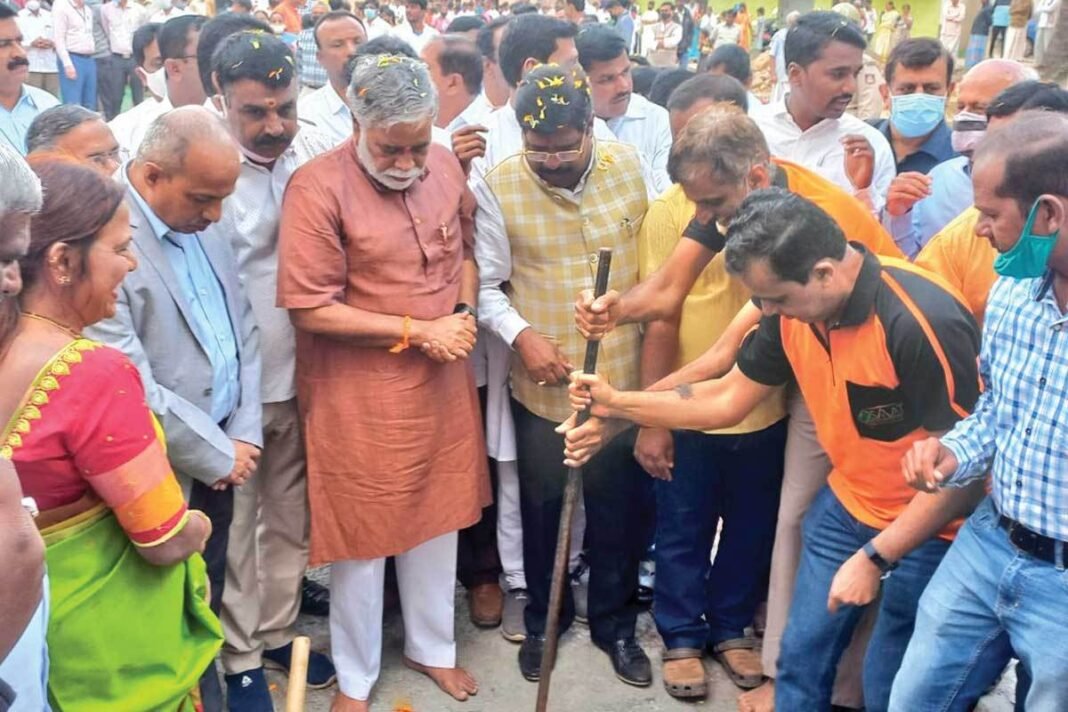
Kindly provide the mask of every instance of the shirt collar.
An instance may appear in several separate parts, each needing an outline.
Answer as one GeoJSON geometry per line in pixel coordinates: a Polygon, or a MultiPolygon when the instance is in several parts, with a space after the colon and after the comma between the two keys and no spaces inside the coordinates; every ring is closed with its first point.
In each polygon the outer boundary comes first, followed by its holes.
{"type": "Polygon", "coordinates": [[[877,257],[866,249],[860,242],[849,242],[850,246],[862,254],[863,262],[852,291],[847,301],[839,320],[831,328],[855,327],[865,322],[873,309],[877,292],[881,282],[881,265],[877,257]]]}
{"type": "Polygon", "coordinates": [[[122,167],[122,173],[123,179],[129,189],[130,194],[135,203],[147,220],[150,227],[158,240],[162,240],[171,230],[158,216],[152,209],[138,191],[130,179],[128,173],[130,164],[129,162],[122,167]]]}
{"type": "Polygon", "coordinates": [[[346,103],[329,82],[320,89],[325,92],[326,96],[325,100],[331,115],[335,115],[344,111],[350,113],[351,111],[346,103]]]}
{"type": "MultiPolygon", "coordinates": [[[[925,153],[940,162],[956,157],[958,153],[952,148],[951,131],[944,118],[928,137],[926,141],[912,154],[908,155],[905,160],[918,153],[925,153]]],[[[892,146],[893,139],[889,118],[878,120],[875,126],[885,137],[892,146]]]]}

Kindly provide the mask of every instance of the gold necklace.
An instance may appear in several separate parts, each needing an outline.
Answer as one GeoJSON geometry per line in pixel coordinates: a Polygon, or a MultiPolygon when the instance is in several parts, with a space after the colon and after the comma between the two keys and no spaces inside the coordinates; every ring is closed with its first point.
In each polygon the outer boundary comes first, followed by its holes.
{"type": "Polygon", "coordinates": [[[49,324],[65,332],[74,338],[78,339],[83,338],[82,334],[55,320],[46,316],[27,311],[23,311],[20,316],[49,324]]]}

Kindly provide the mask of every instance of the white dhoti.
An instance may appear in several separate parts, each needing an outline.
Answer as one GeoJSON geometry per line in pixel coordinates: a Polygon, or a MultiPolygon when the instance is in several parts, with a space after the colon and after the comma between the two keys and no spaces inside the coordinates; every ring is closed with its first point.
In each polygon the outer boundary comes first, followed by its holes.
{"type": "MultiPolygon", "coordinates": [[[[404,655],[415,662],[431,667],[452,668],[456,663],[454,618],[457,542],[457,532],[449,532],[394,557],[405,633],[404,655]]],[[[385,558],[369,560],[335,561],[331,567],[331,595],[330,618],[331,652],[337,672],[339,689],[346,697],[366,701],[379,676],[381,661],[385,558]]]]}
{"type": "Polygon", "coordinates": [[[1019,61],[1024,59],[1027,46],[1027,42],[1026,27],[1017,28],[1015,27],[1008,27],[1005,38],[1005,49],[1003,54],[1004,58],[1019,61]]]}

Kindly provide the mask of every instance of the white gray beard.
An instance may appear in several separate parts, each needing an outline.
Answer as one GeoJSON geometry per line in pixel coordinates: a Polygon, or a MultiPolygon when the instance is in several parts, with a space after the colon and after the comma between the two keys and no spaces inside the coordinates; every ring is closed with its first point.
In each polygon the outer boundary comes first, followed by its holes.
{"type": "Polygon", "coordinates": [[[390,190],[401,191],[407,190],[413,183],[423,175],[424,168],[415,168],[404,171],[391,171],[379,172],[374,165],[374,160],[367,145],[366,132],[361,132],[357,145],[357,156],[366,171],[378,182],[390,190]]]}

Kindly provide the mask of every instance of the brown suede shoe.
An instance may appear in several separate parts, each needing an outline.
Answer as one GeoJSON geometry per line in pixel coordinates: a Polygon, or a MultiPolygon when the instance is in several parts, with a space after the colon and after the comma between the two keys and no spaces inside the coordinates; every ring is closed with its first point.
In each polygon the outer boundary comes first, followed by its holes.
{"type": "Polygon", "coordinates": [[[736,686],[742,689],[752,689],[760,686],[764,682],[763,668],[761,657],[756,641],[748,638],[741,638],[724,641],[713,648],[713,656],[722,666],[736,686]]]}
{"type": "Polygon", "coordinates": [[[503,602],[503,595],[499,585],[495,583],[486,583],[477,585],[468,590],[468,601],[471,621],[478,627],[485,628],[493,628],[498,626],[501,621],[503,602]]]}
{"type": "Polygon", "coordinates": [[[705,669],[701,661],[701,651],[694,649],[675,649],[666,651],[663,655],[662,678],[666,691],[673,697],[685,699],[703,697],[707,695],[707,685],[705,669]]]}

